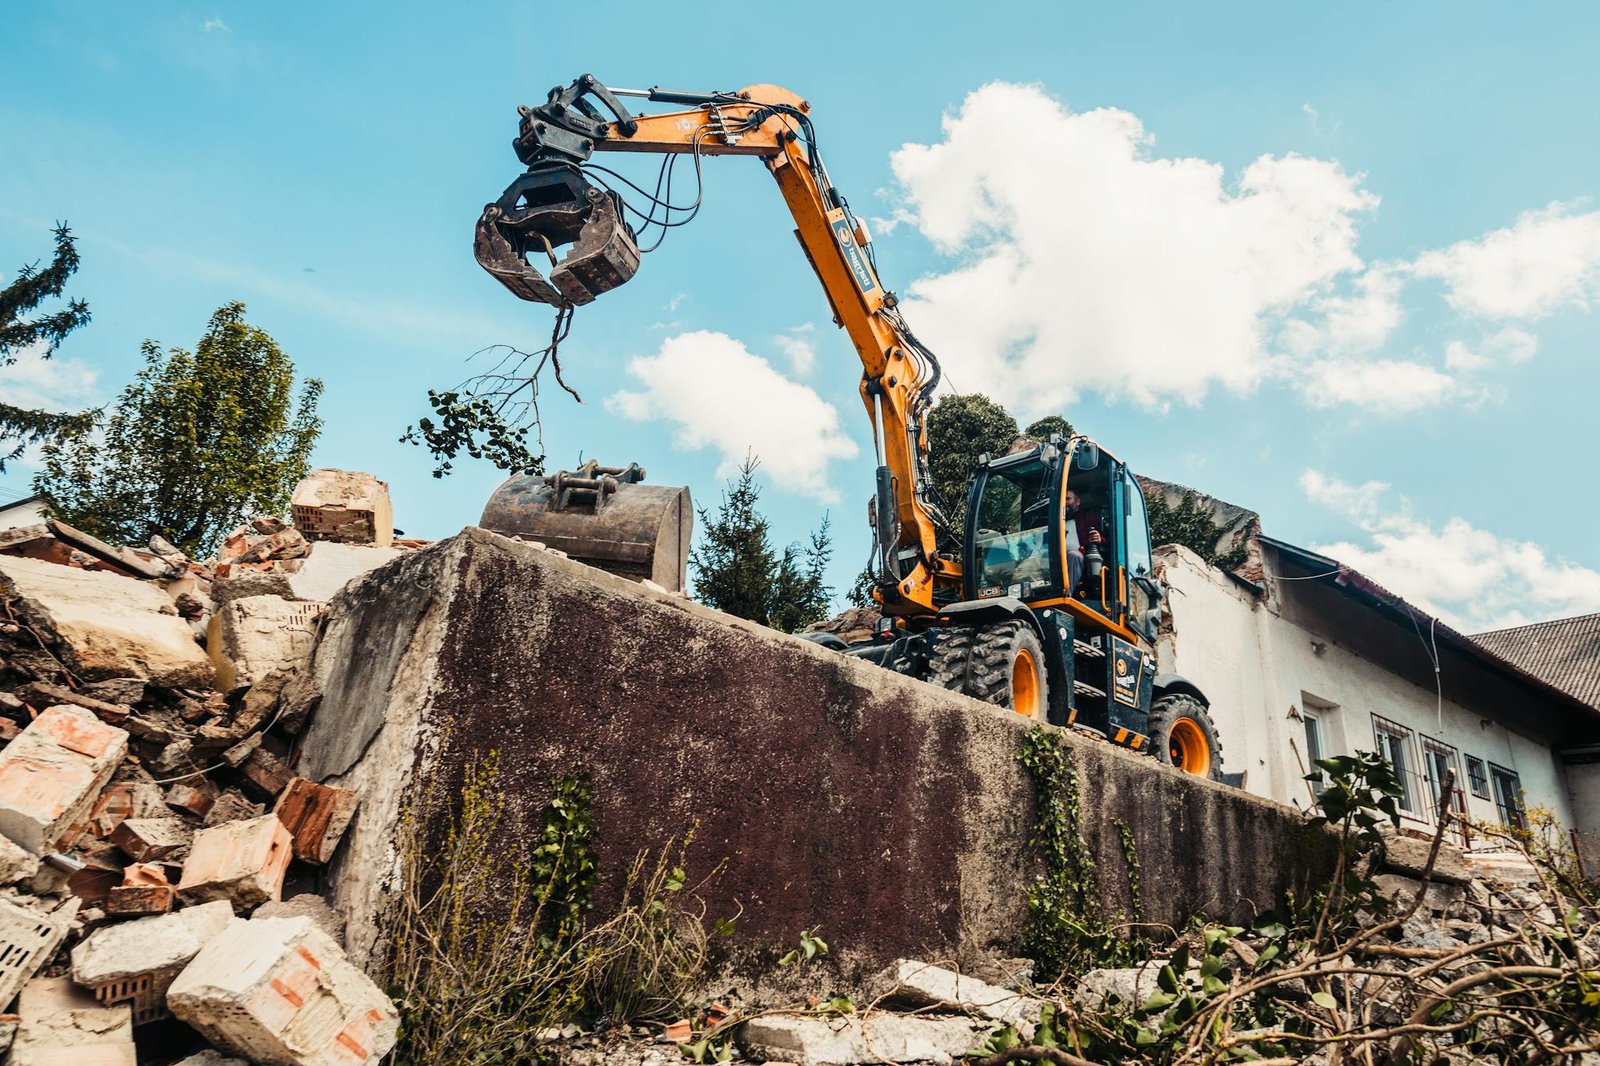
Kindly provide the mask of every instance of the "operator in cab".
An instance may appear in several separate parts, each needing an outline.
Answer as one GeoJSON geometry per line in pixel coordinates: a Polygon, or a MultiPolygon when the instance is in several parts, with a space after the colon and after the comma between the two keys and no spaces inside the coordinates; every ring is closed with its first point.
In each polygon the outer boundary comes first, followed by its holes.
{"type": "Polygon", "coordinates": [[[1091,544],[1098,545],[1103,543],[1099,517],[1082,510],[1081,501],[1076,491],[1069,487],[1063,493],[1063,514],[1065,529],[1069,595],[1076,595],[1084,570],[1085,549],[1091,544]]]}

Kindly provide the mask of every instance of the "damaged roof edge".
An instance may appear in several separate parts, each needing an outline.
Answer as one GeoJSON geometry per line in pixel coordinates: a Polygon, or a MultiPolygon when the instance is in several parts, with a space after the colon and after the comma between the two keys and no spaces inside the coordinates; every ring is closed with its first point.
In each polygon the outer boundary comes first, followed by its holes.
{"type": "Polygon", "coordinates": [[[1560,704],[1578,712],[1595,724],[1600,725],[1600,709],[1588,704],[1492,651],[1425,611],[1421,610],[1358,571],[1331,558],[1263,534],[1259,536],[1260,543],[1309,570],[1325,571],[1317,575],[1349,596],[1399,620],[1418,626],[1426,620],[1436,640],[1481,663],[1490,670],[1530,687],[1560,704]]]}

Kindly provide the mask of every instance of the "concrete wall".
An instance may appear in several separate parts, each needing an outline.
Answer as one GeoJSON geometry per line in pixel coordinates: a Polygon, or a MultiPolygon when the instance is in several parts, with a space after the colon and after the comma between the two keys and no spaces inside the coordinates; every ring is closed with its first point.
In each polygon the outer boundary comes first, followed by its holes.
{"type": "MultiPolygon", "coordinates": [[[[298,704],[316,706],[297,768],[307,776],[360,789],[363,807],[334,867],[336,903],[349,922],[352,949],[366,959],[377,941],[399,803],[429,771],[457,781],[463,766],[498,748],[512,801],[504,836],[508,857],[529,839],[555,778],[584,771],[593,776],[596,841],[602,869],[599,912],[614,901],[624,868],[640,850],[665,848],[697,826],[688,862],[694,875],[727,863],[705,892],[710,916],[741,912],[731,965],[756,973],[808,928],[822,930],[848,980],[895,957],[1013,951],[1037,866],[1029,841],[1034,797],[1016,758],[1030,726],[1016,716],[479,530],[469,530],[359,578],[335,599],[298,704]]],[[[1331,845],[1289,810],[1072,735],[1072,756],[1081,778],[1087,842],[1098,857],[1108,904],[1127,907],[1126,872],[1115,818],[1133,828],[1149,919],[1180,923],[1194,912],[1240,917],[1325,874],[1331,845]]]]}
{"type": "MultiPolygon", "coordinates": [[[[1372,716],[1379,715],[1415,732],[1409,748],[1416,792],[1427,788],[1421,777],[1422,736],[1454,746],[1458,779],[1471,818],[1497,821],[1492,789],[1487,799],[1472,795],[1464,757],[1469,754],[1517,772],[1529,804],[1549,807],[1564,825],[1579,824],[1565,770],[1548,741],[1517,731],[1513,707],[1464,705],[1450,695],[1471,689],[1470,684],[1447,687],[1441,715],[1437,689],[1414,682],[1346,647],[1336,625],[1319,628],[1308,624],[1312,613],[1301,609],[1291,621],[1280,608],[1291,590],[1266,572],[1269,594],[1263,599],[1181,547],[1167,545],[1156,554],[1173,593],[1167,600],[1171,619],[1158,648],[1161,670],[1181,673],[1195,681],[1208,696],[1223,745],[1226,771],[1246,773],[1245,787],[1253,793],[1303,807],[1309,802],[1304,715],[1308,711],[1319,716],[1326,755],[1376,750],[1372,716]]],[[[1398,654],[1417,657],[1420,676],[1432,678],[1428,650],[1410,630],[1393,634],[1398,654]]],[[[1419,795],[1412,822],[1418,829],[1426,825],[1429,808],[1419,795]]],[[[1373,617],[1373,629],[1389,625],[1373,617]]]]}

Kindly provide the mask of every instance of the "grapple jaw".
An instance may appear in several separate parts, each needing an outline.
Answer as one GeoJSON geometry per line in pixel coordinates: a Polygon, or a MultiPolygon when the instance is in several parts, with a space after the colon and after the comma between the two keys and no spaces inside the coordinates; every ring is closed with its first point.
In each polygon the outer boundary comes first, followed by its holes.
{"type": "Polygon", "coordinates": [[[589,304],[599,295],[621,286],[636,273],[641,258],[636,236],[623,217],[618,196],[594,186],[573,165],[551,164],[531,168],[508,187],[498,200],[486,206],[475,229],[474,254],[481,266],[520,299],[559,306],[589,304]],[[528,254],[547,257],[552,265],[548,279],[527,261],[528,254]],[[557,259],[556,248],[573,244],[565,258],[557,259]]]}

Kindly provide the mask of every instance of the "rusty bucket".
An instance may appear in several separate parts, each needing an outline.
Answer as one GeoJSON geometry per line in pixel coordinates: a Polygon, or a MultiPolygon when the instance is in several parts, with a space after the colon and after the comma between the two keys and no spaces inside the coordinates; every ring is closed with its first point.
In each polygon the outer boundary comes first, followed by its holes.
{"type": "Polygon", "coordinates": [[[584,563],[632,580],[649,580],[670,591],[683,591],[694,513],[687,487],[643,484],[644,470],[634,463],[626,467],[604,467],[591,460],[576,471],[563,471],[551,476],[519,475],[503,483],[490,498],[479,524],[492,532],[542,543],[584,563]]]}

